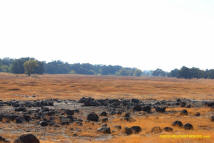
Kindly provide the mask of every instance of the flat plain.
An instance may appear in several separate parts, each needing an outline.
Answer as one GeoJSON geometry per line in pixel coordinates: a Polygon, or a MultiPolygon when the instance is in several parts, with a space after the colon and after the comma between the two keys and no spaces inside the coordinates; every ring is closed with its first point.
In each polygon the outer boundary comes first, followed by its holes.
{"type": "MultiPolygon", "coordinates": [[[[111,114],[104,107],[100,106],[79,107],[80,113],[76,113],[72,116],[82,120],[81,125],[76,122],[70,123],[59,127],[53,126],[40,127],[37,123],[32,121],[27,123],[18,124],[14,122],[1,122],[0,135],[12,141],[13,140],[20,135],[31,132],[37,136],[42,143],[57,143],[62,142],[66,143],[73,142],[100,142],[105,143],[109,142],[120,143],[139,143],[143,142],[148,143],[154,142],[155,143],[212,143],[214,139],[214,122],[210,120],[214,113],[214,108],[206,106],[193,106],[189,107],[177,105],[179,106],[167,107],[165,113],[156,112],[153,107],[150,114],[143,111],[135,112],[131,109],[118,114],[111,114]],[[104,123],[102,121],[94,122],[87,121],[87,113],[94,112],[98,114],[106,110],[108,120],[104,123]],[[171,138],[161,138],[160,135],[201,135],[205,138],[171,138]],[[182,121],[183,124],[189,123],[193,125],[193,129],[189,130],[171,125],[176,120],[182,121]],[[138,126],[142,129],[139,133],[135,133],[128,135],[124,128],[133,126],[138,126]],[[111,129],[110,135],[97,130],[104,125],[105,124],[111,129]],[[128,111],[131,115],[131,120],[124,120],[124,116],[128,111]],[[167,132],[163,130],[166,127],[173,128],[173,131],[167,132]],[[187,110],[188,115],[181,115],[182,110],[187,110]],[[194,116],[198,111],[201,116],[194,116]],[[155,126],[157,131],[152,130],[155,126]],[[121,125],[121,129],[117,128],[121,125]]],[[[17,75],[0,73],[0,100],[4,101],[9,101],[13,100],[18,101],[55,100],[61,100],[60,107],[62,103],[68,108],[72,106],[69,101],[73,101],[79,101],[82,97],[91,98],[95,100],[104,99],[109,99],[128,100],[137,99],[143,102],[152,101],[176,101],[179,99],[198,101],[214,101],[214,80],[204,79],[179,79],[171,78],[137,77],[98,76],[74,75],[33,75],[32,77],[28,77],[25,75],[17,75]]],[[[80,104],[77,102],[77,107],[80,104]]],[[[103,119],[100,115],[100,120],[103,119]]],[[[58,124],[58,119],[55,120],[58,124]]]]}

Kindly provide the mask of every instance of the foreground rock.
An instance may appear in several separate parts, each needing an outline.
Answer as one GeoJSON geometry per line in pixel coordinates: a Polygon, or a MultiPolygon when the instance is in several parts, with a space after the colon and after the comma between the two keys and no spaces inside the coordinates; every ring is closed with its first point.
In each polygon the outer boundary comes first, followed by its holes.
{"type": "Polygon", "coordinates": [[[137,134],[141,132],[142,130],[140,126],[132,126],[131,128],[127,127],[125,127],[125,133],[128,135],[130,135],[134,133],[137,134]]]}
{"type": "Polygon", "coordinates": [[[15,140],[14,143],[40,143],[40,141],[32,134],[24,134],[26,135],[22,135],[15,140]]]}
{"type": "Polygon", "coordinates": [[[137,134],[138,133],[142,131],[140,130],[142,130],[140,126],[132,126],[131,128],[133,132],[137,134]]]}
{"type": "Polygon", "coordinates": [[[213,121],[214,123],[214,116],[211,116],[211,121],[213,121]]]}
{"type": "Polygon", "coordinates": [[[93,112],[89,114],[88,113],[87,119],[88,121],[92,121],[97,122],[99,121],[99,118],[97,114],[93,112]]]}
{"type": "Polygon", "coordinates": [[[0,142],[7,143],[8,143],[11,142],[6,139],[0,136],[0,142]]]}
{"type": "Polygon", "coordinates": [[[172,125],[175,126],[179,127],[183,127],[183,123],[182,122],[177,120],[178,121],[174,121],[172,125]]]}
{"type": "Polygon", "coordinates": [[[166,107],[157,107],[159,106],[155,107],[156,112],[164,113],[166,109],[166,107]]]}
{"type": "Polygon", "coordinates": [[[164,131],[168,132],[172,132],[173,130],[174,129],[170,127],[166,127],[165,126],[164,131]]]}
{"type": "Polygon", "coordinates": [[[192,124],[188,123],[184,125],[184,129],[187,130],[193,130],[193,128],[192,124]]]}
{"type": "Polygon", "coordinates": [[[109,126],[108,128],[106,124],[104,125],[100,128],[97,129],[97,131],[105,134],[110,134],[111,132],[111,130],[109,126]]]}
{"type": "Polygon", "coordinates": [[[162,131],[163,130],[159,127],[153,127],[151,131],[152,133],[157,134],[161,133],[162,131]]]}

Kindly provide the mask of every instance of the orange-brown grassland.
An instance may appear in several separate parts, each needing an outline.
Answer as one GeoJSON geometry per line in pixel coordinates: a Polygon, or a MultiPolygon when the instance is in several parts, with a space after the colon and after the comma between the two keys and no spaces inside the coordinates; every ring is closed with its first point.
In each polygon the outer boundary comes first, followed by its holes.
{"type": "Polygon", "coordinates": [[[214,143],[214,118],[212,119],[214,112],[214,80],[204,79],[182,79],[170,78],[136,77],[98,76],[74,75],[70,74],[66,75],[33,75],[29,77],[22,75],[8,74],[0,73],[0,86],[1,114],[3,114],[0,124],[0,135],[11,142],[20,135],[28,133],[32,133],[39,139],[41,143],[111,143],[214,143]],[[17,118],[9,120],[6,114],[14,114],[18,116],[29,116],[30,120],[17,118]],[[34,105],[30,105],[37,101],[51,101],[55,105],[34,105]],[[88,114],[92,112],[96,113],[99,117],[98,121],[92,121],[88,119],[88,114]],[[181,121],[183,126],[173,125],[173,121],[181,121]],[[162,112],[157,112],[156,107],[167,108],[162,112]],[[81,98],[90,99],[90,103],[85,101],[80,102],[81,98]],[[189,128],[184,126],[187,123],[193,126],[189,128]],[[108,114],[101,117],[100,113],[104,112],[108,114]],[[133,126],[138,127],[138,131],[132,129],[133,126]],[[150,111],[146,110],[148,106],[151,107],[150,111]],[[21,107],[25,108],[20,111],[17,109],[21,107]],[[74,111],[71,115],[67,110],[74,111]],[[41,123],[41,121],[47,122],[47,125],[41,123]],[[29,106],[26,105],[30,100],[29,106]],[[68,118],[73,120],[67,121],[68,118]]]}

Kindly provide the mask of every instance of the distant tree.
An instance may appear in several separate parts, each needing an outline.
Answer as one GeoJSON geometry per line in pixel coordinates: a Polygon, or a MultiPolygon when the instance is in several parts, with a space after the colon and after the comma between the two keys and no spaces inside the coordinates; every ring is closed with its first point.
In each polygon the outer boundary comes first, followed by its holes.
{"type": "Polygon", "coordinates": [[[38,68],[38,62],[35,60],[29,60],[25,62],[24,63],[24,67],[25,73],[29,76],[33,73],[36,68],[37,66],[38,68]]]}
{"type": "Polygon", "coordinates": [[[190,70],[191,74],[191,78],[203,78],[205,76],[205,72],[201,70],[198,68],[192,67],[190,70]]]}
{"type": "Polygon", "coordinates": [[[213,79],[214,79],[214,69],[210,69],[212,70],[206,70],[204,73],[204,78],[213,79]]]}
{"type": "Polygon", "coordinates": [[[45,70],[44,68],[44,64],[46,63],[38,61],[37,62],[38,65],[33,72],[34,73],[39,74],[43,74],[45,70]]]}
{"type": "Polygon", "coordinates": [[[179,75],[179,70],[177,69],[175,69],[171,71],[170,72],[168,75],[170,77],[178,77],[179,75]]]}
{"type": "Polygon", "coordinates": [[[104,75],[115,75],[116,73],[117,72],[121,69],[123,68],[120,66],[111,66],[113,65],[106,66],[104,65],[100,67],[101,71],[101,74],[104,75]]]}
{"type": "Polygon", "coordinates": [[[44,64],[44,67],[45,73],[54,74],[66,74],[70,73],[71,69],[69,64],[67,63],[65,63],[61,61],[54,61],[44,64]]]}
{"type": "Polygon", "coordinates": [[[163,77],[167,76],[167,72],[163,71],[163,70],[158,68],[157,70],[156,68],[156,70],[152,72],[152,76],[159,76],[163,77]]]}
{"type": "Polygon", "coordinates": [[[180,69],[179,73],[178,78],[185,78],[189,79],[192,78],[192,73],[190,68],[184,66],[180,69]]]}
{"type": "Polygon", "coordinates": [[[125,76],[132,76],[132,71],[128,68],[121,68],[116,74],[116,75],[125,76]]]}
{"type": "Polygon", "coordinates": [[[135,69],[133,75],[134,76],[141,76],[142,75],[142,71],[138,69],[135,69]]]}
{"type": "Polygon", "coordinates": [[[14,73],[19,74],[23,74],[25,72],[24,67],[24,63],[29,60],[31,59],[34,60],[31,58],[21,58],[19,59],[15,59],[12,64],[11,67],[11,72],[14,73]]]}

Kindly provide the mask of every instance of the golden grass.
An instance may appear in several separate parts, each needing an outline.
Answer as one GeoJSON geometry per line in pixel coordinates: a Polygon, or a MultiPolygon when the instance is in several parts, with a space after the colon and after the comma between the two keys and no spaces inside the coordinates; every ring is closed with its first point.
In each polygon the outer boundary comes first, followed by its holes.
{"type": "Polygon", "coordinates": [[[202,79],[195,79],[187,80],[183,79],[165,78],[156,78],[134,77],[125,77],[103,76],[94,76],[72,75],[38,75],[31,77],[27,77],[26,75],[22,75],[0,74],[0,92],[1,94],[0,99],[8,100],[13,99],[20,99],[24,100],[37,99],[51,98],[72,99],[78,99],[84,96],[90,96],[96,98],[125,98],[154,99],[171,99],[180,98],[203,99],[214,99],[214,80],[202,79]],[[32,97],[34,94],[36,97],[32,97]]]}
{"type": "MultiPolygon", "coordinates": [[[[214,80],[200,79],[193,79],[189,80],[169,78],[156,78],[134,77],[95,76],[71,75],[35,75],[32,77],[28,77],[24,75],[2,74],[1,72],[0,77],[0,100],[10,100],[14,99],[23,100],[48,99],[50,98],[69,99],[78,99],[85,96],[89,96],[95,98],[128,98],[151,99],[155,99],[159,100],[166,99],[187,98],[192,99],[214,99],[214,80]]],[[[134,116],[135,122],[128,122],[120,119],[121,116],[114,116],[108,123],[113,131],[114,138],[103,141],[90,139],[100,135],[96,131],[101,124],[94,124],[86,122],[83,123],[84,126],[80,126],[73,124],[66,127],[64,132],[71,138],[64,138],[59,134],[58,140],[53,141],[49,135],[44,141],[40,132],[39,136],[41,143],[70,143],[68,142],[77,143],[79,142],[84,143],[92,142],[99,143],[105,143],[109,142],[114,143],[172,143],[212,143],[214,139],[214,125],[209,118],[214,112],[210,108],[188,108],[189,116],[182,116],[178,113],[174,114],[157,114],[138,116],[134,116]],[[151,133],[152,127],[157,126],[163,128],[167,126],[171,127],[172,122],[176,120],[180,120],[184,123],[191,123],[194,127],[194,131],[187,131],[181,128],[173,127],[174,131],[171,133],[164,132],[160,134],[179,134],[210,135],[211,139],[161,139],[158,134],[156,135],[151,133]],[[143,130],[140,134],[136,135],[127,136],[124,134],[124,127],[130,127],[134,125],[141,126],[143,130]],[[82,132],[78,132],[78,136],[85,137],[88,139],[72,138],[73,132],[69,129],[72,128],[79,128],[82,132]],[[114,128],[115,125],[120,125],[123,127],[122,131],[119,131],[114,128]],[[197,112],[201,112],[201,117],[196,117],[193,115],[197,112]],[[47,142],[47,138],[51,139],[47,142]]],[[[3,136],[13,139],[17,136],[8,134],[3,136]]],[[[170,108],[169,110],[181,111],[184,108],[170,108]]],[[[55,132],[58,130],[49,128],[49,132],[55,132]]],[[[2,128],[7,125],[1,124],[2,128]]]]}

